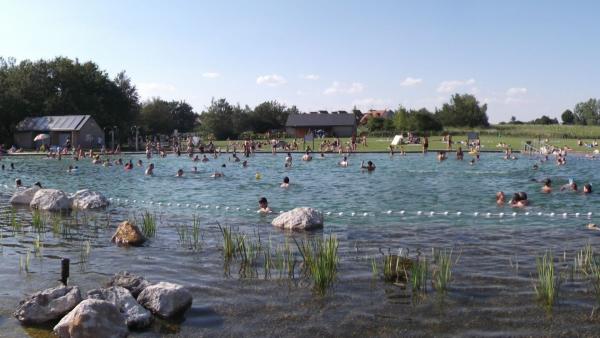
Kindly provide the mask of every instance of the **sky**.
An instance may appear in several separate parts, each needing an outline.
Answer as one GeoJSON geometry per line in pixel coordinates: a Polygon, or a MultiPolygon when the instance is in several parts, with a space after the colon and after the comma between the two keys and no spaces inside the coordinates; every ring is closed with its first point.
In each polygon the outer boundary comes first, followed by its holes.
{"type": "Polygon", "coordinates": [[[252,106],[268,100],[276,100],[287,105],[295,105],[302,111],[363,109],[427,108],[432,110],[448,101],[453,93],[471,93],[488,106],[490,122],[508,121],[512,115],[525,122],[545,114],[557,118],[566,109],[572,109],[577,102],[600,97],[600,27],[597,20],[600,1],[505,0],[451,1],[333,1],[292,0],[214,1],[60,1],[0,0],[0,56],[36,60],[63,56],[96,63],[112,77],[124,69],[131,78],[143,99],[155,97],[188,101],[200,113],[213,99],[226,98],[229,102],[252,106]]]}

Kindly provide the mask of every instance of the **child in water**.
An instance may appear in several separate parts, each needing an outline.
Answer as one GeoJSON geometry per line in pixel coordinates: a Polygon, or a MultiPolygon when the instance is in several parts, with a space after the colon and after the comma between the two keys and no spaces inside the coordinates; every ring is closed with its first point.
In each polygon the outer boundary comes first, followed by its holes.
{"type": "Polygon", "coordinates": [[[265,197],[261,197],[258,203],[259,203],[259,210],[256,212],[264,214],[271,213],[272,213],[272,209],[268,206],[268,202],[266,198],[265,197]]]}
{"type": "Polygon", "coordinates": [[[290,184],[289,182],[290,182],[289,178],[286,176],[285,178],[284,176],[283,183],[279,186],[282,188],[288,188],[290,184]]]}

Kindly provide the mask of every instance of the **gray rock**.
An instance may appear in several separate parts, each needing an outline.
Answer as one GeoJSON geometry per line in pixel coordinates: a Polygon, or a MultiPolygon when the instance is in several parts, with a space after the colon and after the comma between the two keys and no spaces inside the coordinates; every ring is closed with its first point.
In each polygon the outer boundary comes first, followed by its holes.
{"type": "Polygon", "coordinates": [[[322,213],[314,209],[305,207],[297,208],[281,214],[272,221],[272,225],[278,227],[290,230],[308,230],[322,228],[323,226],[323,217],[322,213]]]}
{"type": "Polygon", "coordinates": [[[40,291],[34,294],[21,301],[13,315],[23,324],[39,324],[58,319],[76,307],[82,300],[80,289],[76,286],[61,286],[40,291]]]}
{"type": "Polygon", "coordinates": [[[140,229],[134,224],[128,221],[123,221],[118,227],[111,239],[111,241],[119,245],[126,245],[139,246],[143,244],[146,240],[140,229]]]}
{"type": "Polygon", "coordinates": [[[71,209],[71,201],[67,195],[63,191],[55,189],[40,189],[35,192],[34,196],[30,204],[30,207],[35,208],[42,210],[55,211],[67,210],[71,209]]]}
{"type": "Polygon", "coordinates": [[[191,306],[193,298],[190,292],[184,287],[177,284],[165,282],[161,282],[147,287],[138,295],[137,301],[143,306],[159,317],[168,318],[181,314],[191,306]]]}
{"type": "Polygon", "coordinates": [[[31,202],[35,194],[40,188],[36,186],[32,186],[34,187],[23,189],[18,189],[13,195],[9,201],[11,204],[16,205],[29,205],[31,202]]]}
{"type": "Polygon", "coordinates": [[[85,190],[80,190],[73,194],[69,196],[72,201],[72,207],[75,209],[97,209],[107,207],[109,203],[105,196],[100,193],[84,189],[85,190]]]}
{"type": "Polygon", "coordinates": [[[60,321],[53,329],[55,334],[62,338],[120,338],[128,336],[128,329],[125,323],[125,318],[115,305],[107,301],[95,299],[87,299],[82,302],[64,317],[60,321]]]}
{"type": "Polygon", "coordinates": [[[113,287],[100,289],[95,289],[88,292],[88,299],[98,299],[107,301],[116,306],[125,317],[126,325],[131,328],[141,329],[150,325],[152,321],[152,314],[142,306],[138,304],[136,300],[127,289],[117,286],[113,287]]]}
{"type": "Polygon", "coordinates": [[[147,280],[140,276],[130,273],[126,271],[121,271],[114,275],[107,284],[108,287],[115,286],[119,286],[124,288],[130,291],[133,297],[136,298],[147,286],[151,285],[147,280]]]}

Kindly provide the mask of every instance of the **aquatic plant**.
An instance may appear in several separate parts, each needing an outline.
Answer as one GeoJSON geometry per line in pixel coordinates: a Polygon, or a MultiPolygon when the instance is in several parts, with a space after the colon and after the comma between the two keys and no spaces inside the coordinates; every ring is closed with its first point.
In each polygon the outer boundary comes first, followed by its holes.
{"type": "Polygon", "coordinates": [[[142,232],[146,237],[150,238],[155,236],[157,227],[156,216],[147,211],[145,211],[142,215],[142,232]]]}
{"type": "Polygon", "coordinates": [[[541,257],[536,257],[537,280],[534,285],[534,289],[537,297],[547,308],[551,309],[554,303],[557,298],[560,285],[560,279],[556,276],[554,263],[552,254],[547,252],[541,257]]]}
{"type": "Polygon", "coordinates": [[[36,209],[34,209],[32,213],[32,226],[36,231],[41,232],[44,230],[45,224],[45,220],[40,210],[36,209]]]}
{"type": "Polygon", "coordinates": [[[16,211],[14,208],[11,208],[10,215],[10,224],[14,232],[15,231],[20,231],[22,228],[22,224],[20,220],[20,219],[17,218],[16,211]]]}
{"type": "Polygon", "coordinates": [[[432,274],[432,283],[434,287],[438,292],[443,293],[447,291],[448,286],[451,281],[452,275],[452,267],[457,262],[452,262],[453,249],[449,250],[445,249],[441,250],[437,249],[433,249],[433,257],[435,265],[432,274]]]}
{"type": "Polygon", "coordinates": [[[223,254],[226,260],[231,260],[235,255],[235,251],[236,249],[232,234],[232,230],[231,227],[223,227],[219,224],[217,224],[221,232],[223,240],[222,248],[223,250],[223,254]]]}
{"type": "Polygon", "coordinates": [[[34,255],[37,257],[42,257],[42,253],[43,243],[41,239],[39,233],[36,238],[33,242],[34,255]]]}
{"type": "Polygon", "coordinates": [[[594,291],[597,303],[600,304],[600,264],[597,260],[593,259],[591,262],[590,267],[590,278],[594,291]]]}
{"type": "Polygon", "coordinates": [[[375,258],[372,258],[371,260],[371,264],[372,274],[373,278],[377,278],[378,274],[379,274],[378,269],[377,262],[375,258]]]}
{"type": "Polygon", "coordinates": [[[400,250],[398,255],[392,254],[388,254],[383,256],[383,274],[385,282],[400,283],[404,283],[408,281],[408,271],[412,269],[413,263],[410,259],[402,254],[402,250],[400,250]]]}
{"type": "Polygon", "coordinates": [[[193,251],[197,251],[201,249],[201,241],[202,237],[200,226],[200,219],[195,214],[193,217],[191,229],[191,233],[189,237],[190,239],[190,244],[189,242],[190,247],[193,251]]]}
{"type": "Polygon", "coordinates": [[[91,251],[91,244],[89,240],[88,240],[81,242],[79,249],[79,268],[81,272],[83,272],[87,269],[89,258],[91,251]]]}
{"type": "Polygon", "coordinates": [[[54,216],[53,214],[50,220],[50,223],[52,231],[52,232],[55,236],[59,234],[61,231],[61,227],[62,221],[63,223],[62,216],[59,214],[55,214],[54,216]]]}
{"type": "Polygon", "coordinates": [[[426,292],[426,285],[428,274],[428,263],[426,257],[421,258],[417,258],[411,266],[410,271],[410,279],[411,285],[413,292],[426,292]]]}
{"type": "Polygon", "coordinates": [[[586,276],[591,273],[592,264],[594,260],[594,254],[592,246],[588,242],[584,247],[584,248],[577,252],[576,256],[574,260],[574,268],[578,271],[586,276]]]}
{"type": "Polygon", "coordinates": [[[324,239],[317,239],[310,242],[301,241],[301,243],[296,242],[299,251],[303,259],[304,270],[313,281],[315,290],[320,294],[324,294],[328,287],[332,285],[335,280],[337,273],[337,268],[339,261],[338,253],[339,243],[335,236],[331,235],[324,239]]]}

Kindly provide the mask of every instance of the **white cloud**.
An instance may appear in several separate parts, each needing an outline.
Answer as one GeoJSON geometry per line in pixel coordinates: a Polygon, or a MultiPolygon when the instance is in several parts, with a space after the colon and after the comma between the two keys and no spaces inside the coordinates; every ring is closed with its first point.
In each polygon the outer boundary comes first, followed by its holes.
{"type": "Polygon", "coordinates": [[[344,94],[354,94],[362,92],[364,89],[364,85],[358,82],[354,82],[349,85],[336,81],[334,81],[331,86],[325,89],[324,93],[325,95],[344,94]]]}
{"type": "Polygon", "coordinates": [[[305,74],[307,75],[302,75],[301,78],[307,80],[317,80],[321,77],[319,75],[315,74],[305,74]]]}
{"type": "Polygon", "coordinates": [[[457,89],[471,85],[474,85],[476,81],[472,78],[471,78],[467,80],[450,80],[441,82],[438,88],[437,89],[438,92],[443,93],[448,93],[455,92],[457,89]]]}
{"type": "Polygon", "coordinates": [[[511,87],[513,88],[509,88],[506,92],[506,95],[510,97],[514,96],[523,95],[527,93],[527,88],[521,87],[511,87]]]}
{"type": "Polygon", "coordinates": [[[143,83],[138,83],[137,87],[142,98],[147,98],[155,96],[162,96],[176,91],[176,87],[174,85],[166,83],[150,82],[141,82],[143,83]]]}
{"type": "Polygon", "coordinates": [[[301,90],[297,90],[296,93],[298,96],[304,96],[306,93],[305,92],[301,90]]]}
{"type": "Polygon", "coordinates": [[[220,73],[216,72],[207,72],[202,74],[202,76],[206,78],[212,79],[220,77],[220,73]]]}
{"type": "Polygon", "coordinates": [[[256,83],[259,85],[265,85],[273,87],[282,85],[287,83],[286,79],[282,76],[277,74],[271,74],[269,75],[264,75],[260,76],[256,79],[256,83]]]}
{"type": "Polygon", "coordinates": [[[424,81],[420,78],[418,78],[406,77],[401,83],[400,85],[406,87],[415,86],[420,84],[424,81]]]}

